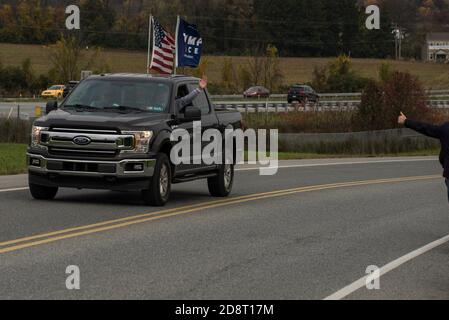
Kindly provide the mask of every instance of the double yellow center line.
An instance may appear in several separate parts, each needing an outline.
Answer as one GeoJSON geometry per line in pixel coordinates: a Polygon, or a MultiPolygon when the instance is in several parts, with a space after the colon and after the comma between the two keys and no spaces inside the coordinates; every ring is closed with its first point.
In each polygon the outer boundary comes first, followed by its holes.
{"type": "Polygon", "coordinates": [[[205,210],[215,208],[270,198],[285,196],[293,194],[332,189],[381,184],[408,182],[437,179],[442,177],[435,175],[423,176],[398,178],[358,181],[309,186],[274,191],[229,198],[197,204],[184,206],[148,213],[92,224],[55,231],[3,242],[0,242],[0,254],[7,253],[58,241],[111,230],[161,219],[205,210]]]}

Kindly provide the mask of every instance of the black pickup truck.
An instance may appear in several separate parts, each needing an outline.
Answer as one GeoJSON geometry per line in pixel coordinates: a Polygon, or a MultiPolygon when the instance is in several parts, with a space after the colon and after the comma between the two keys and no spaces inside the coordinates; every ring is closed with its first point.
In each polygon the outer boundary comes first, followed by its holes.
{"type": "Polygon", "coordinates": [[[30,145],[27,153],[30,192],[35,199],[49,200],[55,198],[59,187],[83,189],[107,189],[119,191],[141,191],[144,202],[149,205],[162,206],[169,200],[172,183],[178,183],[201,179],[207,179],[209,190],[212,196],[225,197],[231,192],[234,178],[234,164],[186,164],[174,165],[170,159],[171,150],[176,142],[170,140],[171,133],[179,127],[192,134],[193,121],[201,121],[202,131],[212,127],[222,132],[228,129],[241,129],[241,115],[238,111],[215,110],[207,91],[197,89],[199,79],[186,76],[155,76],[140,74],[109,74],[89,77],[81,82],[65,99],[59,106],[56,101],[48,102],[46,115],[36,120],[33,126],[30,145]],[[184,105],[177,102],[194,90],[198,90],[196,97],[191,104],[184,105]]]}

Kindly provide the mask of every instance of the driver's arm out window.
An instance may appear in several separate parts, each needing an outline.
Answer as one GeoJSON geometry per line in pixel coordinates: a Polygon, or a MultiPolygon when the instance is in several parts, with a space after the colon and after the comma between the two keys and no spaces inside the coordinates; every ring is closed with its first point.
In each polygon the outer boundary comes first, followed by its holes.
{"type": "MultiPolygon", "coordinates": [[[[208,100],[206,94],[204,90],[202,90],[200,94],[198,96],[193,102],[193,105],[201,110],[201,112],[203,115],[211,113],[210,112],[210,108],[208,100]]],[[[190,91],[196,90],[198,86],[195,84],[189,84],[189,87],[190,91]]]]}

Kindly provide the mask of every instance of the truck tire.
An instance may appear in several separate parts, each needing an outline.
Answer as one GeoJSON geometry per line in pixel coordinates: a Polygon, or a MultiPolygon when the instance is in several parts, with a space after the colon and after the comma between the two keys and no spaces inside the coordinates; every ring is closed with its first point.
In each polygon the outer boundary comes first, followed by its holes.
{"type": "Polygon", "coordinates": [[[227,197],[231,193],[233,185],[234,177],[234,165],[230,164],[219,165],[221,166],[216,177],[208,178],[208,187],[210,194],[214,197],[227,197]]]}
{"type": "Polygon", "coordinates": [[[162,153],[157,156],[157,160],[153,176],[150,181],[150,185],[149,189],[142,191],[142,196],[144,201],[147,205],[156,206],[160,207],[165,205],[168,201],[170,197],[171,187],[171,183],[172,175],[170,162],[168,156],[162,153]]]}
{"type": "Polygon", "coordinates": [[[50,200],[54,199],[58,191],[58,187],[49,187],[30,183],[29,185],[29,189],[31,194],[34,199],[39,200],[50,200]]]}

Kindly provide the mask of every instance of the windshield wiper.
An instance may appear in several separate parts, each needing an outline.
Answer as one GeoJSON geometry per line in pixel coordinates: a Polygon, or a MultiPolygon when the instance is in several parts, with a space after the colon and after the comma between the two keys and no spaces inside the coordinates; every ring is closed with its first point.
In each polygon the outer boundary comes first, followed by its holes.
{"type": "Polygon", "coordinates": [[[105,107],[104,110],[117,111],[122,111],[122,112],[126,111],[143,112],[144,112],[144,110],[140,108],[136,107],[127,106],[119,105],[121,106],[105,107]]]}
{"type": "Polygon", "coordinates": [[[87,105],[80,104],[76,104],[74,105],[67,105],[63,106],[63,109],[68,108],[73,108],[77,111],[91,111],[95,112],[101,110],[98,108],[87,105]]]}

